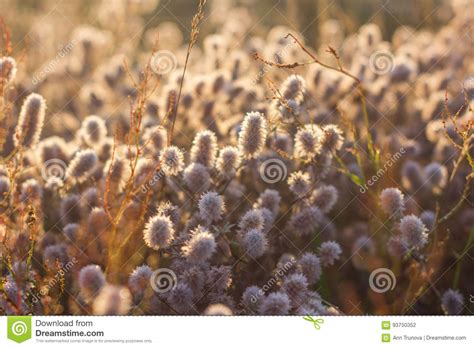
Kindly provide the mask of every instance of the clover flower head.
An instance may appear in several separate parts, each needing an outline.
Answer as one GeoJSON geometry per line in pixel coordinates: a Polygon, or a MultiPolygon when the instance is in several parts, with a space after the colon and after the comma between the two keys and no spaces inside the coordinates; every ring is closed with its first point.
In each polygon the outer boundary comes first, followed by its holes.
{"type": "Polygon", "coordinates": [[[105,276],[100,267],[100,266],[92,264],[84,267],[80,270],[79,275],[79,288],[83,296],[88,300],[92,299],[102,288],[106,283],[105,276]]]}
{"type": "Polygon", "coordinates": [[[40,95],[32,92],[25,100],[21,108],[19,120],[15,132],[14,141],[16,147],[22,146],[28,148],[35,146],[39,141],[44,123],[46,107],[46,100],[40,95]]]}
{"type": "Polygon", "coordinates": [[[403,193],[397,188],[387,188],[381,191],[380,200],[381,206],[384,212],[390,216],[400,214],[405,210],[405,206],[404,197],[403,193]]]}
{"type": "Polygon", "coordinates": [[[327,242],[323,242],[319,248],[319,254],[318,254],[321,260],[322,265],[325,266],[331,266],[339,259],[342,252],[340,245],[337,242],[333,241],[325,241],[327,242]]]}
{"type": "Polygon", "coordinates": [[[174,146],[169,146],[164,149],[160,154],[160,159],[161,168],[166,175],[173,176],[179,174],[183,170],[184,166],[184,156],[182,151],[178,147],[174,146]]]}
{"type": "Polygon", "coordinates": [[[192,235],[190,239],[186,242],[182,249],[183,254],[185,258],[192,262],[202,263],[210,259],[214,253],[216,249],[216,243],[215,238],[205,227],[199,226],[192,231],[192,235]]]}
{"type": "Polygon", "coordinates": [[[423,223],[417,216],[413,215],[409,215],[402,218],[399,224],[399,228],[401,235],[401,239],[404,244],[409,248],[423,248],[428,241],[427,238],[427,228],[423,223]]]}
{"type": "Polygon", "coordinates": [[[143,233],[143,237],[146,245],[151,248],[157,250],[168,247],[174,239],[175,235],[173,224],[171,220],[168,216],[159,214],[161,215],[156,215],[149,219],[146,225],[143,233]]]}
{"type": "Polygon", "coordinates": [[[443,311],[448,315],[456,315],[460,314],[463,310],[464,306],[464,297],[458,290],[448,289],[442,296],[441,300],[442,306],[443,311]]]}
{"type": "Polygon", "coordinates": [[[261,113],[257,112],[250,112],[246,114],[246,115],[242,124],[242,128],[240,132],[238,141],[239,149],[243,156],[253,158],[260,154],[264,147],[267,135],[267,121],[261,113]]]}
{"type": "Polygon", "coordinates": [[[243,241],[242,242],[245,253],[252,258],[258,258],[264,254],[268,247],[268,243],[266,238],[264,234],[261,230],[257,229],[252,229],[247,231],[243,237],[243,241]]]}
{"type": "Polygon", "coordinates": [[[203,131],[198,133],[194,139],[191,149],[190,158],[191,162],[196,162],[201,164],[209,168],[214,166],[217,150],[217,140],[216,136],[213,132],[208,130],[203,131]]]}
{"type": "Polygon", "coordinates": [[[99,294],[95,299],[93,303],[93,311],[94,315],[127,315],[130,310],[132,302],[132,298],[129,289],[125,287],[121,286],[110,285],[106,285],[100,290],[99,294]]]}
{"type": "Polygon", "coordinates": [[[313,125],[305,125],[298,130],[295,136],[295,149],[294,153],[295,157],[301,159],[306,160],[310,160],[321,152],[322,148],[322,141],[324,134],[320,127],[313,125]]]}
{"type": "Polygon", "coordinates": [[[210,191],[202,195],[198,203],[200,215],[204,220],[209,222],[209,223],[220,220],[225,209],[223,197],[214,191],[210,191]]]}
{"type": "Polygon", "coordinates": [[[259,308],[259,313],[262,315],[287,315],[289,312],[291,307],[290,302],[288,295],[284,292],[276,292],[270,294],[263,299],[261,304],[259,308]]]}
{"type": "Polygon", "coordinates": [[[288,184],[291,191],[298,197],[302,197],[306,195],[310,190],[311,186],[311,179],[309,174],[305,172],[298,171],[293,173],[292,173],[288,179],[288,184]]]}
{"type": "Polygon", "coordinates": [[[320,258],[313,253],[309,252],[305,252],[299,259],[297,262],[297,269],[303,274],[304,274],[309,284],[313,284],[317,282],[320,278],[322,273],[321,262],[320,258]]]}

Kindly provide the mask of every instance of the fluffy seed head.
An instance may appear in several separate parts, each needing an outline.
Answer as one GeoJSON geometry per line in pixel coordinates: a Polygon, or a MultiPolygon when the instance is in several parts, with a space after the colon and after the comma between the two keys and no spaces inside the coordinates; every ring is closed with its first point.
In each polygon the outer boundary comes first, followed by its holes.
{"type": "Polygon", "coordinates": [[[180,277],[179,281],[184,281],[192,290],[195,295],[197,296],[201,295],[205,285],[206,285],[207,275],[204,269],[198,265],[192,265],[184,269],[180,277]]]}
{"type": "Polygon", "coordinates": [[[320,210],[316,207],[311,206],[305,208],[298,212],[293,215],[290,220],[290,227],[296,234],[301,235],[307,235],[313,232],[319,225],[322,220],[322,214],[320,210]]]}
{"type": "Polygon", "coordinates": [[[206,167],[199,163],[192,163],[187,167],[186,167],[183,173],[183,179],[186,185],[191,191],[196,192],[204,192],[209,188],[210,184],[210,176],[209,172],[206,167]]]}
{"type": "Polygon", "coordinates": [[[69,223],[79,223],[81,219],[80,198],[78,195],[72,194],[63,198],[60,205],[60,213],[62,222],[64,226],[69,223]]]}
{"type": "Polygon", "coordinates": [[[220,292],[224,292],[229,288],[232,283],[232,274],[230,266],[212,266],[207,272],[207,284],[212,286],[213,291],[220,292]]]}
{"type": "Polygon", "coordinates": [[[421,220],[417,216],[413,215],[409,215],[402,218],[399,225],[399,229],[401,233],[402,242],[409,248],[422,248],[427,242],[427,230],[425,226],[421,220]]]}
{"type": "Polygon", "coordinates": [[[325,241],[327,242],[323,242],[319,248],[319,256],[321,260],[323,266],[328,267],[326,266],[331,266],[333,265],[335,261],[339,259],[342,252],[340,245],[337,242],[333,241],[325,241]]]}
{"type": "Polygon", "coordinates": [[[332,152],[338,150],[340,150],[343,144],[343,140],[342,132],[338,126],[330,124],[331,125],[326,125],[322,127],[323,134],[322,143],[322,148],[327,151],[332,152]]]}
{"type": "Polygon", "coordinates": [[[53,136],[45,139],[41,141],[38,145],[39,161],[42,165],[49,160],[58,159],[66,163],[69,159],[68,148],[68,144],[61,138],[57,136],[53,136]]]}
{"type": "Polygon", "coordinates": [[[27,179],[21,186],[21,195],[20,197],[21,201],[31,203],[40,201],[43,195],[43,188],[36,179],[27,179]]]}
{"type": "Polygon", "coordinates": [[[322,212],[327,213],[333,208],[337,201],[338,197],[338,192],[336,188],[332,185],[322,185],[316,189],[312,194],[311,199],[314,205],[319,208],[322,212]]]}
{"type": "Polygon", "coordinates": [[[90,115],[85,118],[82,123],[79,133],[84,141],[88,146],[93,147],[98,145],[103,142],[107,135],[107,129],[104,120],[98,116],[94,115],[90,115]]]}
{"type": "Polygon", "coordinates": [[[226,178],[230,178],[234,176],[238,167],[239,167],[241,161],[241,157],[238,148],[231,146],[227,146],[220,150],[218,158],[216,163],[216,167],[220,174],[226,178]]]}
{"type": "Polygon", "coordinates": [[[275,217],[278,213],[281,200],[281,197],[278,191],[271,189],[266,189],[265,191],[261,193],[259,197],[255,206],[255,208],[265,208],[271,211],[275,217]]]}
{"type": "Polygon", "coordinates": [[[298,130],[295,136],[295,157],[300,159],[307,160],[311,160],[315,156],[320,153],[322,146],[321,142],[324,136],[324,135],[320,127],[313,125],[308,124],[298,130]]]}
{"type": "Polygon", "coordinates": [[[242,296],[242,300],[241,301],[244,308],[250,313],[256,313],[263,299],[263,294],[261,294],[261,291],[259,287],[255,286],[249,286],[251,287],[247,287],[242,296]]]}
{"type": "Polygon", "coordinates": [[[106,162],[103,172],[103,176],[109,180],[110,184],[117,187],[121,190],[123,189],[129,176],[129,167],[125,161],[119,156],[114,156],[113,161],[111,159],[106,162]]]}
{"type": "Polygon", "coordinates": [[[14,138],[15,146],[32,147],[36,145],[39,141],[44,122],[46,103],[44,98],[40,94],[33,93],[26,98],[22,106],[20,113],[19,121],[15,131],[15,136],[14,138]]]}
{"type": "Polygon", "coordinates": [[[402,241],[400,235],[393,235],[395,236],[391,236],[387,242],[387,249],[390,255],[394,256],[395,257],[402,257],[407,253],[408,249],[404,243],[402,241]]]}
{"type": "Polygon", "coordinates": [[[93,172],[97,164],[98,160],[96,153],[91,149],[85,149],[77,152],[74,157],[71,161],[66,171],[66,176],[67,180],[75,181],[80,183],[85,181],[93,172]]]}
{"type": "Polygon", "coordinates": [[[216,136],[213,132],[208,130],[203,130],[205,131],[199,132],[195,137],[191,149],[190,158],[191,162],[196,162],[201,164],[206,167],[211,168],[214,166],[217,149],[217,140],[216,136]]]}
{"type": "Polygon", "coordinates": [[[267,134],[267,122],[264,117],[260,112],[250,112],[246,114],[246,115],[242,124],[242,128],[239,134],[238,145],[241,152],[243,156],[250,158],[255,158],[262,151],[264,147],[267,134]]]}
{"type": "Polygon", "coordinates": [[[161,168],[165,174],[171,176],[179,174],[183,170],[184,166],[184,156],[182,152],[178,147],[174,146],[169,146],[162,151],[160,155],[160,160],[161,168]]]}
{"type": "Polygon", "coordinates": [[[291,191],[298,197],[302,197],[306,195],[309,191],[311,187],[311,179],[309,174],[304,172],[298,171],[293,173],[292,173],[288,179],[288,184],[291,191]]]}
{"type": "Polygon", "coordinates": [[[82,268],[79,273],[79,287],[82,294],[86,300],[91,300],[102,288],[106,282],[105,277],[101,269],[98,265],[89,265],[82,268]]]}
{"type": "Polygon", "coordinates": [[[212,191],[206,193],[202,195],[198,205],[200,214],[203,219],[209,223],[220,220],[223,212],[224,212],[225,208],[224,204],[223,197],[219,195],[216,192],[212,191]]]}
{"type": "Polygon", "coordinates": [[[82,193],[82,197],[81,202],[84,207],[88,211],[96,207],[100,207],[100,201],[98,189],[93,186],[88,188],[82,193]]]}
{"type": "Polygon", "coordinates": [[[404,196],[402,192],[397,188],[386,188],[381,192],[380,197],[381,206],[384,212],[390,216],[395,215],[397,216],[402,213],[405,209],[404,196]]]}
{"type": "Polygon", "coordinates": [[[293,99],[287,99],[285,103],[283,103],[279,100],[275,100],[275,105],[278,109],[279,114],[284,118],[290,118],[294,116],[297,116],[301,113],[303,109],[298,101],[297,101],[293,99]]]}
{"type": "Polygon", "coordinates": [[[58,192],[59,189],[64,186],[64,183],[62,179],[56,176],[50,176],[47,180],[44,186],[45,190],[51,193],[54,192],[58,192]]]}
{"type": "Polygon", "coordinates": [[[143,232],[143,238],[147,246],[155,250],[168,247],[174,239],[174,231],[173,224],[168,216],[162,215],[156,215],[151,218],[148,221],[143,232]]]}
{"type": "Polygon", "coordinates": [[[1,58],[0,59],[0,80],[3,80],[3,84],[7,84],[13,81],[16,75],[17,69],[16,65],[16,61],[12,57],[6,56],[1,58]]]}
{"type": "Polygon", "coordinates": [[[249,257],[254,258],[258,258],[264,254],[268,247],[268,243],[266,238],[264,234],[261,230],[257,229],[252,229],[247,231],[243,237],[242,241],[242,245],[245,252],[249,257]]]}
{"type": "Polygon", "coordinates": [[[144,137],[145,141],[149,141],[150,143],[153,147],[156,152],[160,151],[164,148],[166,147],[167,141],[167,132],[165,128],[161,126],[155,126],[157,127],[148,128],[145,132],[144,137]]]}
{"type": "Polygon", "coordinates": [[[136,163],[134,180],[137,186],[143,185],[148,179],[153,178],[157,180],[157,181],[161,179],[161,177],[159,174],[155,174],[156,172],[156,164],[152,159],[142,157],[138,159],[136,163]]]}
{"type": "Polygon", "coordinates": [[[262,230],[264,226],[264,218],[260,209],[252,209],[245,213],[242,217],[239,222],[239,227],[242,232],[245,232],[252,229],[262,230]]]}
{"type": "Polygon", "coordinates": [[[443,311],[448,315],[458,315],[462,313],[464,306],[464,297],[458,290],[448,289],[442,296],[441,300],[442,306],[443,311]]]}
{"type": "Polygon", "coordinates": [[[162,200],[157,207],[157,214],[166,216],[170,218],[172,222],[175,226],[179,223],[180,219],[180,215],[179,208],[175,205],[168,201],[163,202],[162,200]]]}
{"type": "Polygon", "coordinates": [[[99,293],[99,294],[94,301],[93,306],[93,311],[94,315],[127,315],[131,307],[132,302],[132,298],[129,289],[125,287],[121,286],[109,285],[105,285],[99,293]]]}
{"type": "Polygon", "coordinates": [[[278,151],[283,152],[287,154],[291,154],[292,152],[293,146],[292,139],[290,135],[286,133],[279,132],[274,136],[273,141],[273,148],[274,148],[278,151]]]}
{"type": "Polygon", "coordinates": [[[79,224],[73,223],[71,223],[64,226],[63,231],[64,235],[66,236],[67,240],[74,241],[76,240],[79,232],[79,228],[80,228],[79,224]]]}
{"type": "Polygon", "coordinates": [[[423,211],[420,215],[420,219],[427,228],[429,231],[433,229],[436,219],[436,215],[433,211],[427,210],[425,211],[423,211]]]}
{"type": "Polygon", "coordinates": [[[184,282],[178,282],[172,291],[169,292],[167,299],[172,308],[181,314],[185,314],[189,312],[192,308],[193,304],[193,300],[194,294],[190,286],[184,282]]]}
{"type": "Polygon", "coordinates": [[[448,172],[446,167],[436,162],[434,162],[427,165],[424,169],[424,175],[427,181],[431,188],[435,191],[439,191],[446,186],[448,178],[448,172]]]}
{"type": "Polygon", "coordinates": [[[418,188],[423,186],[424,179],[424,175],[421,166],[416,161],[408,160],[403,163],[402,169],[402,183],[407,190],[413,191],[418,188]]]}
{"type": "Polygon", "coordinates": [[[269,209],[265,208],[261,208],[259,209],[263,217],[264,221],[264,225],[263,232],[267,233],[273,226],[273,222],[275,221],[275,217],[269,209]]]}
{"type": "Polygon", "coordinates": [[[320,279],[322,271],[321,268],[321,262],[319,258],[315,254],[310,252],[307,252],[302,255],[298,261],[297,266],[298,271],[302,273],[306,278],[309,284],[314,284],[320,279]]]}
{"type": "Polygon", "coordinates": [[[259,313],[263,315],[288,315],[290,308],[290,300],[287,294],[283,292],[277,292],[270,294],[262,300],[262,303],[259,308],[259,313]]]}
{"type": "Polygon", "coordinates": [[[143,265],[135,268],[130,275],[128,280],[128,284],[129,288],[134,296],[140,297],[148,286],[150,277],[152,273],[151,268],[147,265],[143,265]]]}
{"type": "Polygon", "coordinates": [[[184,256],[191,262],[196,262],[201,263],[206,261],[211,258],[214,253],[216,249],[216,244],[214,236],[205,228],[199,225],[195,230],[192,231],[192,237],[187,241],[185,245],[182,249],[184,256]]]}
{"type": "Polygon", "coordinates": [[[64,244],[55,244],[49,246],[45,248],[43,255],[43,261],[46,266],[48,270],[57,270],[59,262],[59,268],[61,268],[67,263],[68,259],[66,248],[64,244]]]}
{"type": "Polygon", "coordinates": [[[295,273],[287,276],[284,280],[282,286],[282,290],[287,294],[291,301],[291,305],[295,308],[301,306],[305,301],[307,296],[308,288],[308,280],[303,274],[299,273],[295,273]]]}
{"type": "Polygon", "coordinates": [[[87,229],[91,236],[99,236],[107,229],[108,225],[108,217],[104,209],[99,207],[94,207],[91,211],[87,217],[87,229]]]}
{"type": "Polygon", "coordinates": [[[301,102],[303,100],[306,89],[306,83],[303,77],[295,74],[288,77],[282,84],[281,88],[282,94],[284,99],[289,100],[291,99],[297,102],[301,102]]]}

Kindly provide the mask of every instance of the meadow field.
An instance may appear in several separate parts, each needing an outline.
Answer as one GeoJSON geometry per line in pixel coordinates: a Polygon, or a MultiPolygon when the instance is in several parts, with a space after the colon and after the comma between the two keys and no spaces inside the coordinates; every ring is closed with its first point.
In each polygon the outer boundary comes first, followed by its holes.
{"type": "Polygon", "coordinates": [[[192,0],[34,1],[0,0],[0,315],[472,315],[474,310],[474,47],[473,43],[474,1],[465,0],[355,0],[264,0],[192,0]]]}

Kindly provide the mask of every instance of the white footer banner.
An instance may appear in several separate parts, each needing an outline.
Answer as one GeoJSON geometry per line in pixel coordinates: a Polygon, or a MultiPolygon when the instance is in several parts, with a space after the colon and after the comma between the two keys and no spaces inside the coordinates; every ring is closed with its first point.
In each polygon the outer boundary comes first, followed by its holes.
{"type": "Polygon", "coordinates": [[[147,347],[192,347],[196,346],[215,347],[256,347],[260,345],[271,347],[288,347],[327,344],[331,347],[338,347],[347,344],[368,347],[382,347],[405,346],[420,347],[424,346],[437,347],[474,347],[474,316],[453,316],[449,317],[427,316],[345,316],[303,317],[289,316],[285,317],[201,316],[139,316],[131,317],[108,316],[101,317],[79,316],[4,316],[0,318],[0,347],[59,347],[102,347],[106,346],[147,347]]]}

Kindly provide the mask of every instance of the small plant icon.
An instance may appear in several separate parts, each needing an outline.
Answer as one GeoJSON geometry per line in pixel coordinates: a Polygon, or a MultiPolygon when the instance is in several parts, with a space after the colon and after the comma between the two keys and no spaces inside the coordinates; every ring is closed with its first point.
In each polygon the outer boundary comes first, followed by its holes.
{"type": "Polygon", "coordinates": [[[313,323],[315,329],[320,330],[322,324],[324,323],[324,319],[320,318],[316,318],[316,319],[311,317],[311,316],[308,315],[302,318],[305,320],[313,323]]]}
{"type": "Polygon", "coordinates": [[[7,320],[7,338],[18,343],[21,343],[31,338],[31,316],[9,316],[7,320]]]}

